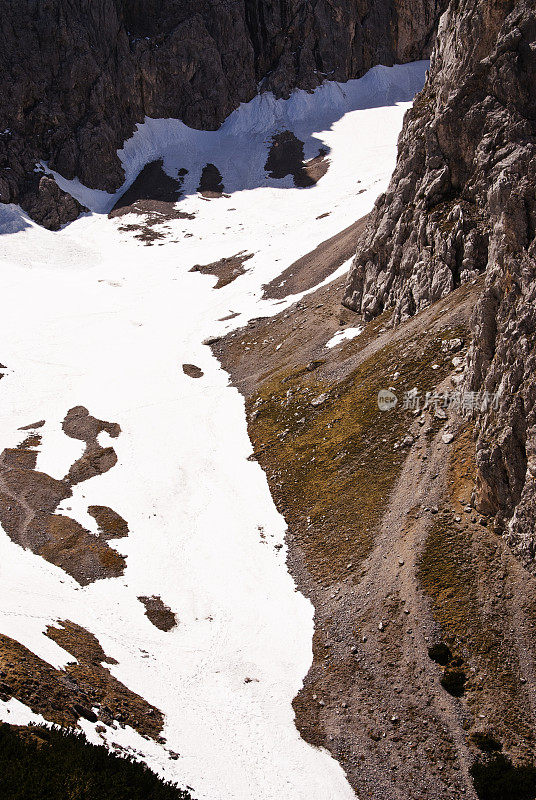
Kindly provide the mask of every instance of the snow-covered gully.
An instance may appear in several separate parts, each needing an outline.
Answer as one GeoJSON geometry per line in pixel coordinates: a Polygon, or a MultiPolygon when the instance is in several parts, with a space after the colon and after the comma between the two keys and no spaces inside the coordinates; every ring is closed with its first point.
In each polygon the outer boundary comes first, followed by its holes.
{"type": "MultiPolygon", "coordinates": [[[[93,211],[56,234],[38,228],[13,207],[0,216],[1,269],[0,360],[7,368],[0,384],[0,450],[19,445],[26,435],[20,428],[44,419],[36,469],[60,480],[82,453],[85,443],[65,435],[61,424],[70,408],[83,405],[98,419],[120,424],[120,435],[99,434],[100,445],[112,445],[119,459],[114,468],[76,485],[58,510],[97,534],[97,521],[86,512],[90,505],[110,506],[128,522],[129,536],[109,545],[127,557],[124,575],[81,585],[61,569],[0,534],[0,632],[15,639],[58,668],[74,658],[44,634],[47,625],[69,619],[91,632],[117,664],[109,667],[114,676],[163,712],[165,744],[145,739],[129,727],[108,726],[100,737],[128,748],[164,776],[194,788],[195,797],[208,800],[346,800],[354,796],[337,761],[304,743],[295,729],[291,704],[311,663],[313,608],[297,591],[285,565],[284,522],[273,505],[264,474],[251,455],[242,399],[204,342],[245,324],[252,317],[274,314],[297,299],[264,300],[262,288],[296,260],[368,212],[392,172],[403,113],[422,84],[427,62],[393,68],[377,67],[360,80],[343,85],[327,84],[312,94],[297,92],[286,102],[263,95],[237,110],[217,132],[196,132],[173,120],[147,120],[126,144],[122,154],[128,184],[148,162],[160,159],[171,178],[186,169],[178,209],[186,215],[152,227],[163,236],[147,246],[128,228],[141,218],[127,215],[110,219],[107,215],[117,198],[57,179],[93,211]],[[315,186],[296,188],[292,177],[267,177],[265,167],[273,135],[289,130],[303,143],[306,160],[326,150],[330,168],[315,186]],[[216,279],[190,269],[243,253],[251,254],[238,278],[216,290],[216,279]],[[167,632],[152,626],[138,597],[159,596],[177,617],[177,625],[167,632]],[[223,196],[207,198],[196,192],[204,166],[214,164],[222,175],[223,196]],[[198,379],[183,371],[183,364],[194,364],[203,374],[198,379]]],[[[16,723],[36,718],[16,701],[0,704],[0,718],[16,723]]],[[[93,723],[82,722],[91,740],[100,740],[93,723]]]]}

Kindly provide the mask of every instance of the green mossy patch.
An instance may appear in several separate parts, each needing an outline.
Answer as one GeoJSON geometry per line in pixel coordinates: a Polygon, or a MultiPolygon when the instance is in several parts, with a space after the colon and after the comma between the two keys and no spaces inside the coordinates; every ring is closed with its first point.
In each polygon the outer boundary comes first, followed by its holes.
{"type": "Polygon", "coordinates": [[[357,570],[360,561],[370,552],[378,525],[407,454],[401,442],[408,434],[414,415],[401,407],[404,394],[416,386],[422,396],[435,389],[451,369],[450,360],[442,351],[443,340],[460,335],[460,330],[447,329],[426,339],[414,337],[400,338],[366,359],[347,378],[331,386],[301,365],[268,379],[257,394],[248,401],[250,432],[257,458],[268,475],[276,502],[302,547],[310,574],[325,586],[357,570]],[[398,404],[392,411],[380,412],[377,403],[378,392],[393,384],[395,371],[401,376],[395,382],[398,404]]]}

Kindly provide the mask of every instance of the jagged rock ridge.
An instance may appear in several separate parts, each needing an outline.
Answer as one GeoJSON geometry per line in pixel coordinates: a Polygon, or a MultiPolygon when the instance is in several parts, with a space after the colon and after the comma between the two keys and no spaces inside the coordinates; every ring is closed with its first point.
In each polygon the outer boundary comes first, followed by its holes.
{"type": "Polygon", "coordinates": [[[489,0],[453,0],[441,20],[428,81],[406,117],[400,140],[397,166],[387,191],[378,200],[369,226],[360,243],[343,302],[369,319],[392,306],[396,323],[439,299],[460,284],[486,271],[485,288],[477,304],[472,323],[474,338],[468,361],[467,390],[501,395],[496,409],[491,402],[477,421],[477,483],[474,501],[481,512],[494,515],[499,530],[505,531],[511,544],[526,565],[534,566],[536,506],[536,245],[536,93],[536,11],[528,0],[489,0]]]}
{"type": "Polygon", "coordinates": [[[340,80],[358,77],[373,65],[409,61],[429,56],[442,0],[419,0],[411,5],[405,0],[321,0],[313,4],[305,0],[239,0],[235,2],[180,0],[24,0],[4,11],[0,24],[0,69],[4,80],[0,103],[0,203],[18,202],[39,222],[54,229],[77,216],[82,208],[34,168],[43,159],[67,178],[78,177],[86,186],[112,191],[122,185],[123,173],[116,151],[145,116],[179,118],[192,127],[215,129],[240,102],[250,100],[261,86],[285,97],[295,86],[311,89],[326,78],[340,80]]]}

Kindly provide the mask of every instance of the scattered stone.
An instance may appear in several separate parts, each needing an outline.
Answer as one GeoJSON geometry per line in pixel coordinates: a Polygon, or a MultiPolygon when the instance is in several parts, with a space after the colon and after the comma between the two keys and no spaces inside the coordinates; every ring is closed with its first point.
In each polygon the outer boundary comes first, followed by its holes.
{"type": "Polygon", "coordinates": [[[219,260],[206,265],[196,265],[191,268],[189,272],[198,272],[204,275],[215,275],[218,279],[214,288],[220,289],[228,285],[241,275],[245,274],[247,270],[244,264],[255,254],[242,251],[232,256],[222,258],[219,260]]]}
{"type": "Polygon", "coordinates": [[[186,363],[182,365],[183,373],[192,378],[199,378],[203,377],[204,373],[199,367],[193,364],[186,363]]]}
{"type": "Polygon", "coordinates": [[[162,600],[159,596],[154,595],[150,597],[142,596],[137,598],[145,607],[145,613],[151,623],[160,630],[167,632],[173,629],[177,624],[177,620],[175,615],[171,610],[162,600]]]}
{"type": "Polygon", "coordinates": [[[442,343],[442,352],[457,352],[462,349],[464,344],[463,339],[459,338],[452,338],[454,339],[447,340],[442,343]]]}

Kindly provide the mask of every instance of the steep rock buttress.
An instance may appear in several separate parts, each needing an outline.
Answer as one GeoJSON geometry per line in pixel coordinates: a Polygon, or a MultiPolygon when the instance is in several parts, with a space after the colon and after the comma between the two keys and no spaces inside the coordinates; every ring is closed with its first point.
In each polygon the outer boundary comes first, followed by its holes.
{"type": "Polygon", "coordinates": [[[536,505],[536,244],[536,94],[536,10],[527,0],[452,1],[441,20],[428,81],[406,117],[399,143],[398,163],[387,192],[378,198],[371,221],[360,243],[344,297],[344,304],[368,318],[394,307],[394,322],[407,318],[485,271],[486,277],[472,320],[473,339],[466,375],[466,391],[488,393],[490,401],[476,423],[477,482],[473,501],[480,512],[494,516],[496,525],[525,564],[534,569],[536,505]]]}

